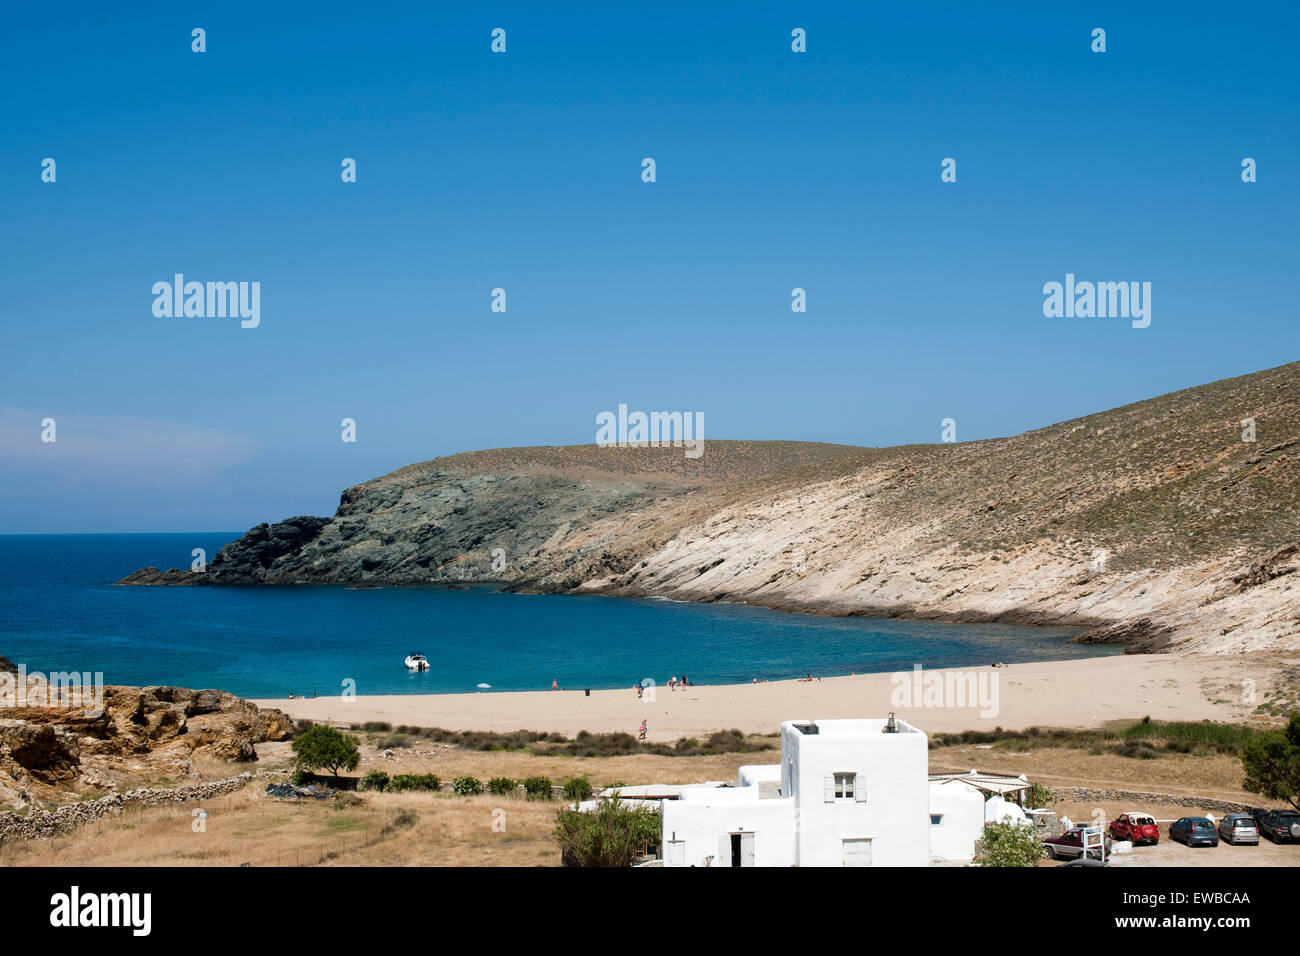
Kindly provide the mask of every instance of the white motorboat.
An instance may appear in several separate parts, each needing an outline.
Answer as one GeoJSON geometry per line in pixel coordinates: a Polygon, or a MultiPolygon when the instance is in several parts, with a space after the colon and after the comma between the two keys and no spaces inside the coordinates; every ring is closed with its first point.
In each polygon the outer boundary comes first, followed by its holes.
{"type": "Polygon", "coordinates": [[[427,671],[430,667],[429,662],[425,656],[419,653],[412,653],[406,657],[405,664],[408,669],[418,671],[427,671]]]}

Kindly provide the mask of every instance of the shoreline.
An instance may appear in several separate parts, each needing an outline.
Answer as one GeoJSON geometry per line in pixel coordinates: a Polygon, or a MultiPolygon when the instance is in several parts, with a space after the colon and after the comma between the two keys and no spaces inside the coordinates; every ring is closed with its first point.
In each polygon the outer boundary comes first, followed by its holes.
{"type": "Polygon", "coordinates": [[[252,699],[258,706],[278,708],[296,719],[342,724],[373,722],[457,730],[508,732],[522,729],[575,736],[579,731],[636,733],[642,720],[648,721],[647,740],[668,741],[735,728],[747,733],[776,733],[784,720],[879,716],[892,712],[928,733],[1002,729],[1021,730],[1034,725],[1084,728],[1127,719],[1243,721],[1250,718],[1256,703],[1241,700],[1242,681],[1257,681],[1261,698],[1270,676],[1287,663],[1280,657],[1266,663],[1252,657],[1169,655],[1115,655],[1048,662],[927,670],[921,672],[944,686],[973,688],[978,697],[947,693],[946,699],[932,697],[910,673],[904,679],[888,673],[742,684],[696,686],[675,690],[659,685],[653,701],[637,698],[634,690],[577,690],[340,697],[252,699]]]}

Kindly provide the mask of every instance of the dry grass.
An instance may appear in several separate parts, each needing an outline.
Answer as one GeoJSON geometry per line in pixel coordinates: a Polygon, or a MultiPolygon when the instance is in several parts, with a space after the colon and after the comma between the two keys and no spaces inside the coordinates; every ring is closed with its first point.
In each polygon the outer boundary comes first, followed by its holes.
{"type": "Polygon", "coordinates": [[[1069,748],[1044,748],[1020,752],[964,745],[934,749],[929,756],[933,771],[964,771],[973,767],[985,771],[1025,774],[1031,780],[1047,786],[1069,786],[1192,794],[1245,802],[1263,802],[1261,798],[1242,790],[1243,771],[1240,758],[1227,755],[1205,755],[1169,754],[1147,760],[1110,754],[1093,754],[1085,750],[1069,748]]]}
{"type": "Polygon", "coordinates": [[[128,811],[122,815],[87,825],[68,837],[12,843],[0,848],[0,866],[240,866],[385,865],[558,865],[560,854],[550,838],[556,805],[490,797],[463,798],[442,794],[364,794],[356,807],[328,801],[282,801],[268,796],[255,784],[236,794],[201,803],[209,815],[203,832],[192,831],[196,803],[175,808],[128,811]],[[412,826],[387,829],[399,810],[413,810],[419,816],[412,826]],[[504,830],[492,828],[498,808],[504,811],[504,830]]]}
{"type": "MultiPolygon", "coordinates": [[[[285,866],[344,865],[424,866],[558,866],[560,853],[550,834],[561,802],[536,802],[517,797],[460,797],[445,793],[359,793],[356,807],[325,801],[283,801],[265,795],[263,783],[255,783],[234,795],[172,808],[128,809],[123,815],[90,824],[65,837],[0,845],[0,866],[285,866]],[[400,810],[413,810],[419,817],[412,827],[384,832],[400,810]],[[193,833],[193,811],[201,805],[209,814],[204,833],[193,833]]],[[[698,757],[635,756],[602,758],[545,757],[513,752],[483,752],[438,747],[432,756],[417,751],[436,749],[425,740],[413,752],[399,751],[392,761],[370,747],[363,748],[363,762],[357,773],[380,768],[389,773],[437,773],[445,782],[465,774],[486,782],[491,777],[550,776],[557,783],[570,776],[588,774],[597,788],[613,784],[679,783],[734,779],[739,765],[777,760],[776,752],[698,757]]],[[[259,744],[261,770],[288,766],[288,744],[259,744]]],[[[226,777],[246,768],[213,763],[202,768],[207,779],[226,777]]]]}

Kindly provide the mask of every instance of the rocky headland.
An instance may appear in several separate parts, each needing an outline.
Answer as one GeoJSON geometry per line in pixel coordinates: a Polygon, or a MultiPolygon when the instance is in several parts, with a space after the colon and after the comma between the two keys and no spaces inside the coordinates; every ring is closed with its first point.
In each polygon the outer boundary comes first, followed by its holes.
{"type": "Polygon", "coordinates": [[[796,442],[710,442],[702,458],[687,459],[680,448],[568,446],[501,449],[460,454],[415,464],[348,489],[331,517],[301,516],[255,527],[215,556],[204,572],[143,568],[118,582],[129,585],[252,585],[445,586],[487,581],[518,591],[598,593],[746,603],[811,613],[1078,626],[1083,640],[1126,643],[1134,652],[1176,649],[1230,654],[1300,645],[1300,362],[1265,371],[1200,386],[1006,438],[972,442],[871,448],[796,442]]]}

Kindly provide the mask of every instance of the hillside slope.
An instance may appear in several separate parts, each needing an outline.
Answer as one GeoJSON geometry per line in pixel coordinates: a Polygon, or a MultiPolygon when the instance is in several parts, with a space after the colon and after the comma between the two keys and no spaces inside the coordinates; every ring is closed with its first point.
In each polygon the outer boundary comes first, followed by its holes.
{"type": "Polygon", "coordinates": [[[506,449],[461,454],[413,465],[346,490],[333,518],[299,518],[254,529],[218,554],[204,575],[143,569],[121,583],[236,584],[339,583],[381,585],[498,581],[518,590],[576,591],[734,601],[826,613],[1079,625],[1090,629],[1085,639],[1122,641],[1147,651],[1171,644],[1204,651],[1236,651],[1300,645],[1300,477],[1300,362],[1147,400],[1016,436],[977,442],[870,449],[797,442],[708,442],[702,459],[686,459],[680,449],[570,447],[506,449]],[[1242,442],[1242,418],[1255,418],[1257,441],[1242,442]]]}

